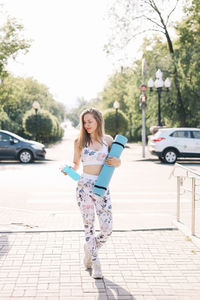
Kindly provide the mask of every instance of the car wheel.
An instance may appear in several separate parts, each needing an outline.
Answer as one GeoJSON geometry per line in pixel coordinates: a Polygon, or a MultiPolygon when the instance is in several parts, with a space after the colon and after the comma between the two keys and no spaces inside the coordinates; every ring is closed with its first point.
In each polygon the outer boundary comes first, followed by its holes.
{"type": "Polygon", "coordinates": [[[164,154],[164,161],[167,163],[172,164],[176,162],[177,158],[177,152],[173,149],[169,149],[165,151],[164,154]]]}
{"type": "Polygon", "coordinates": [[[21,163],[28,163],[32,162],[33,158],[33,156],[31,152],[27,150],[22,150],[19,155],[19,159],[21,163]]]}

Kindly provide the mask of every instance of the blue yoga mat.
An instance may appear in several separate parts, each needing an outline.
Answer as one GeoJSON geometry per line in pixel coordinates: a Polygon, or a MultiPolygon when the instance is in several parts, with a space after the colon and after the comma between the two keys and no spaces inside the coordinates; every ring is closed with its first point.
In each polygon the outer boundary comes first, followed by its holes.
{"type": "MultiPolygon", "coordinates": [[[[103,197],[108,186],[114,171],[115,167],[111,166],[107,166],[105,162],[100,173],[93,189],[93,193],[95,194],[103,197]]],[[[128,140],[127,138],[121,135],[117,135],[112,145],[109,153],[108,156],[113,156],[118,158],[120,157],[125,145],[128,140]]]]}
{"type": "Polygon", "coordinates": [[[67,173],[67,175],[68,175],[73,179],[76,181],[80,179],[80,175],[74,170],[67,165],[62,169],[62,171],[67,173]]]}

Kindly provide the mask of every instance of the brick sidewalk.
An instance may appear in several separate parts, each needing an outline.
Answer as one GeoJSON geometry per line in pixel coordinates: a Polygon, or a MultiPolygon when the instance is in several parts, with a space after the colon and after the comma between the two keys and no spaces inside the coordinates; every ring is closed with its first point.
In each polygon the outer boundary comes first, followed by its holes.
{"type": "Polygon", "coordinates": [[[94,280],[82,265],[84,236],[84,232],[43,232],[1,233],[0,238],[0,299],[5,300],[11,299],[64,300],[94,299],[103,300],[126,300],[130,299],[137,300],[200,300],[200,250],[179,231],[175,230],[161,230],[159,231],[140,231],[114,232],[109,240],[100,253],[104,276],[104,280],[94,280]]]}

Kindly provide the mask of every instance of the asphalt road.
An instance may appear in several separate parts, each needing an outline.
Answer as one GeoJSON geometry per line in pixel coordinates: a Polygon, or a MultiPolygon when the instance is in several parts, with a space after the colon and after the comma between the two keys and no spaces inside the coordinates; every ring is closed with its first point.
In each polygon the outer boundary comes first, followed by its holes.
{"type": "MultiPolygon", "coordinates": [[[[17,162],[0,162],[0,226],[16,228],[28,222],[33,227],[43,228],[76,229],[82,228],[82,222],[78,208],[76,204],[75,195],[76,182],[61,173],[59,169],[60,166],[71,161],[73,157],[73,141],[77,134],[76,130],[68,126],[63,141],[47,149],[46,161],[24,165],[17,162]]],[[[135,144],[128,144],[121,157],[122,163],[121,167],[115,170],[110,186],[112,199],[114,220],[114,228],[118,229],[165,228],[169,228],[173,227],[172,221],[176,213],[176,182],[175,178],[168,179],[173,166],[160,163],[156,158],[151,156],[146,149],[146,158],[142,159],[142,150],[141,145],[135,144]]],[[[200,171],[199,162],[189,161],[185,161],[184,165],[200,171]]],[[[190,199],[183,198],[182,202],[185,207],[189,205],[190,199]]]]}

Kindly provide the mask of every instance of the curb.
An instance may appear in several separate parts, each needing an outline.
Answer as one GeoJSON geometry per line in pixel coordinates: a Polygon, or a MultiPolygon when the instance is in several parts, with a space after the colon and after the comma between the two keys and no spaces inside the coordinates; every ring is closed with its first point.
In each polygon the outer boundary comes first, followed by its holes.
{"type": "MultiPolygon", "coordinates": [[[[0,234],[5,234],[5,233],[9,234],[16,233],[52,233],[59,232],[63,233],[68,232],[83,232],[84,234],[84,230],[82,229],[71,229],[67,230],[63,229],[54,229],[56,230],[48,229],[41,229],[39,230],[0,230],[0,234]]],[[[165,228],[157,228],[139,229],[129,229],[131,230],[126,229],[122,230],[118,229],[111,231],[114,232],[138,232],[155,231],[175,231],[179,229],[174,227],[168,227],[170,228],[163,227],[165,228]]],[[[96,232],[100,232],[100,230],[96,230],[96,232]]]]}

